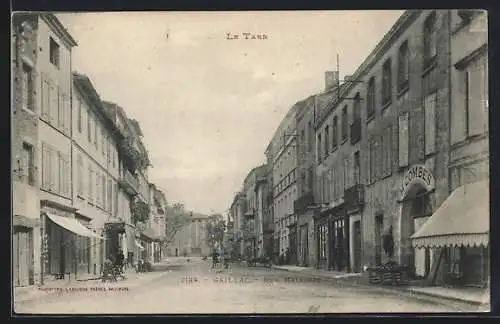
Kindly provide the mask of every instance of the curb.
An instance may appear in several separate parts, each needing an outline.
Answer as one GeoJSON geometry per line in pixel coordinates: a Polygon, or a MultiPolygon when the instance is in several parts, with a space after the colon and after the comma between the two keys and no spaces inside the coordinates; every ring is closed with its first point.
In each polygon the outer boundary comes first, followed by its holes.
{"type": "Polygon", "coordinates": [[[348,279],[350,278],[337,278],[309,275],[311,274],[302,273],[299,271],[295,271],[288,269],[284,269],[273,267],[271,269],[288,272],[295,272],[302,275],[313,278],[319,278],[319,279],[331,282],[341,282],[349,285],[355,287],[367,287],[372,288],[379,289],[385,292],[394,294],[403,293],[409,293],[416,296],[422,296],[464,303],[474,306],[480,306],[486,303],[474,300],[464,299],[456,297],[450,296],[445,296],[423,291],[417,291],[404,287],[398,287],[390,288],[378,285],[373,285],[353,282],[348,279]]]}

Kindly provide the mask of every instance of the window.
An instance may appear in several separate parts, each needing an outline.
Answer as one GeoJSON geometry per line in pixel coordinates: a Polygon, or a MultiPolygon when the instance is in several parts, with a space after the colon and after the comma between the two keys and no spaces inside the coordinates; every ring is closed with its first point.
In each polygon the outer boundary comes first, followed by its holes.
{"type": "Polygon", "coordinates": [[[101,128],[101,141],[102,153],[105,157],[106,149],[106,139],[105,135],[104,128],[101,128]]]}
{"type": "Polygon", "coordinates": [[[436,22],[436,13],[432,12],[427,18],[424,24],[424,69],[427,69],[434,61],[437,54],[437,36],[436,31],[437,33],[436,22]]]}
{"type": "Polygon", "coordinates": [[[459,83],[460,88],[458,92],[461,94],[460,99],[457,99],[452,110],[452,135],[453,143],[459,142],[471,137],[483,134],[488,131],[488,80],[487,59],[486,55],[481,55],[468,62],[466,66],[461,68],[459,72],[462,76],[463,81],[459,83]]]}
{"type": "Polygon", "coordinates": [[[382,86],[382,106],[384,106],[390,103],[392,98],[391,99],[392,93],[392,73],[391,60],[389,59],[384,63],[383,67],[382,86]]]}
{"type": "Polygon", "coordinates": [[[322,144],[321,138],[321,134],[318,134],[317,142],[317,159],[319,164],[322,160],[322,152],[321,148],[322,144]]]}
{"type": "Polygon", "coordinates": [[[46,144],[42,142],[42,189],[49,190],[53,189],[52,188],[52,151],[50,147],[46,144]]]}
{"type": "Polygon", "coordinates": [[[29,185],[34,186],[35,184],[35,176],[34,153],[34,149],[32,145],[27,143],[23,143],[23,166],[24,174],[29,185]]]}
{"type": "Polygon", "coordinates": [[[115,147],[112,143],[112,154],[113,152],[112,159],[113,167],[116,167],[116,160],[117,152],[115,147]]]}
{"type": "Polygon", "coordinates": [[[399,134],[398,155],[399,167],[404,167],[408,165],[409,161],[409,122],[409,113],[402,113],[399,117],[399,134]]]}
{"type": "Polygon", "coordinates": [[[88,174],[89,178],[88,183],[88,189],[89,187],[88,194],[88,198],[89,202],[93,202],[94,195],[93,192],[94,182],[93,177],[94,179],[93,173],[93,169],[91,165],[89,165],[88,174]]]}
{"type": "Polygon", "coordinates": [[[333,119],[332,132],[332,150],[334,150],[337,148],[338,144],[338,117],[336,116],[335,115],[333,119]]]}
{"type": "Polygon", "coordinates": [[[55,126],[57,126],[58,120],[59,105],[58,100],[58,88],[52,82],[50,85],[49,95],[50,105],[50,123],[55,126]]]}
{"type": "Polygon", "coordinates": [[[361,93],[357,92],[354,97],[353,106],[353,123],[361,119],[361,101],[360,94],[361,93]]]}
{"type": "Polygon", "coordinates": [[[81,154],[78,154],[77,159],[77,171],[78,169],[77,175],[78,179],[77,180],[77,194],[81,197],[83,197],[83,175],[84,177],[83,168],[83,159],[81,154]]]}
{"type": "Polygon", "coordinates": [[[308,122],[308,140],[307,138],[308,144],[308,152],[312,152],[313,150],[313,145],[314,131],[311,122],[308,122]]]}
{"type": "Polygon", "coordinates": [[[87,130],[88,140],[90,144],[92,141],[92,115],[90,111],[88,111],[87,118],[87,130]]]}
{"type": "Polygon", "coordinates": [[[41,73],[42,86],[41,111],[42,118],[46,120],[48,120],[50,115],[50,84],[45,73],[41,73]]]}
{"type": "Polygon", "coordinates": [[[81,101],[77,99],[78,112],[77,121],[77,128],[79,133],[83,132],[82,131],[82,120],[83,110],[81,101]]]}
{"type": "Polygon", "coordinates": [[[305,143],[305,130],[303,129],[301,130],[300,141],[300,145],[304,145],[305,143]]]}
{"type": "Polygon", "coordinates": [[[102,174],[101,177],[101,200],[102,206],[105,210],[106,206],[106,178],[104,174],[102,174]]]}
{"type": "Polygon", "coordinates": [[[57,90],[56,92],[58,100],[58,127],[60,130],[64,130],[65,124],[66,119],[65,118],[66,111],[65,110],[64,103],[64,99],[63,94],[59,86],[57,86],[57,90]]]}
{"type": "Polygon", "coordinates": [[[367,101],[366,105],[367,113],[367,118],[368,120],[372,118],[374,116],[375,112],[375,103],[376,105],[375,98],[375,78],[373,77],[369,79],[367,90],[367,101]]]}
{"type": "Polygon", "coordinates": [[[93,121],[95,126],[94,131],[94,143],[97,150],[98,148],[98,138],[99,130],[99,126],[97,118],[96,117],[93,121]]]}
{"type": "Polygon", "coordinates": [[[409,82],[409,54],[408,41],[404,41],[400,47],[398,53],[398,91],[402,91],[408,88],[409,82]]]}
{"type": "Polygon", "coordinates": [[[425,97],[424,102],[424,106],[425,122],[424,127],[425,149],[425,155],[435,153],[436,131],[435,119],[437,98],[437,93],[435,92],[425,97]]]}
{"type": "Polygon", "coordinates": [[[329,131],[329,127],[328,124],[325,128],[325,134],[324,145],[325,159],[328,156],[329,152],[329,138],[330,136],[329,131]]]}
{"type": "Polygon", "coordinates": [[[342,122],[341,128],[342,136],[342,141],[346,140],[348,135],[348,121],[347,108],[347,104],[342,110],[342,122]]]}
{"type": "Polygon", "coordinates": [[[376,160],[375,151],[375,143],[374,139],[371,139],[369,143],[369,152],[370,156],[369,161],[369,166],[368,170],[369,172],[368,179],[368,183],[371,184],[374,182],[375,176],[375,158],[376,160]]]}
{"type": "Polygon", "coordinates": [[[392,125],[383,130],[381,153],[382,157],[381,161],[382,165],[381,177],[385,177],[391,175],[392,171],[392,125]]]}
{"type": "Polygon", "coordinates": [[[33,111],[35,110],[34,99],[34,89],[33,70],[30,66],[23,62],[22,67],[22,84],[21,82],[22,87],[21,91],[22,95],[22,108],[33,111]]]}
{"type": "Polygon", "coordinates": [[[359,184],[361,183],[360,178],[360,152],[358,151],[354,153],[354,184],[359,184]]]}
{"type": "MultiPolygon", "coordinates": [[[[349,157],[348,155],[345,159],[344,157],[343,164],[342,168],[343,170],[343,188],[341,189],[345,189],[349,187],[349,157]]],[[[345,190],[341,190],[342,193],[345,190]]]]}
{"type": "Polygon", "coordinates": [[[50,63],[51,63],[58,68],[59,68],[60,64],[60,48],[58,43],[51,37],[50,36],[49,52],[50,58],[49,56],[50,63]]]}

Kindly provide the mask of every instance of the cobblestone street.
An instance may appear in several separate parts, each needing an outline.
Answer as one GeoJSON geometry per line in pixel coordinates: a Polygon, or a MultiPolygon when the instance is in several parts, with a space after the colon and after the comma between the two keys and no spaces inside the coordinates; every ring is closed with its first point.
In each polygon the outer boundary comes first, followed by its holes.
{"type": "Polygon", "coordinates": [[[380,292],[376,287],[351,287],[346,284],[331,282],[324,282],[304,276],[291,275],[279,270],[250,268],[235,266],[227,270],[221,269],[214,270],[210,268],[210,263],[199,260],[195,260],[175,270],[165,271],[161,276],[138,287],[128,287],[126,281],[104,286],[99,283],[95,283],[99,290],[85,291],[77,290],[60,294],[49,298],[17,303],[14,310],[18,313],[56,314],[94,314],[181,313],[326,313],[399,312],[453,312],[478,311],[477,307],[457,302],[441,300],[429,297],[422,298],[408,294],[390,294],[380,292]]]}

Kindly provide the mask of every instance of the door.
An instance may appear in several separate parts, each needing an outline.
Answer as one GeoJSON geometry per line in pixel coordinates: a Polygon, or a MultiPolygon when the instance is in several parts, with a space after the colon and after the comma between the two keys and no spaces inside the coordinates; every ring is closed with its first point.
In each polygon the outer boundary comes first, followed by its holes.
{"type": "Polygon", "coordinates": [[[354,251],[353,259],[354,259],[353,270],[356,274],[361,272],[361,252],[362,242],[361,227],[361,223],[360,221],[356,221],[353,225],[353,253],[354,251]]]}

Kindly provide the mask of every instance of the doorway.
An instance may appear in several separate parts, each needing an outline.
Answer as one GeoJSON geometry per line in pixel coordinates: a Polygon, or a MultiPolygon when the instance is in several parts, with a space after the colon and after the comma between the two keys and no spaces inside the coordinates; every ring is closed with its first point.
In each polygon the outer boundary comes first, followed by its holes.
{"type": "Polygon", "coordinates": [[[353,253],[354,251],[353,260],[353,269],[355,273],[360,273],[361,271],[362,248],[362,242],[361,225],[361,221],[357,221],[353,223],[353,253]]]}

